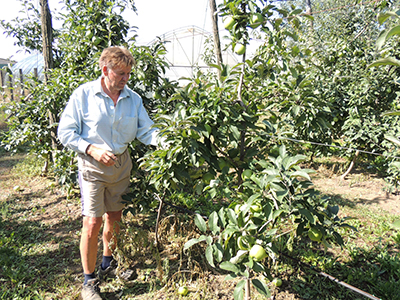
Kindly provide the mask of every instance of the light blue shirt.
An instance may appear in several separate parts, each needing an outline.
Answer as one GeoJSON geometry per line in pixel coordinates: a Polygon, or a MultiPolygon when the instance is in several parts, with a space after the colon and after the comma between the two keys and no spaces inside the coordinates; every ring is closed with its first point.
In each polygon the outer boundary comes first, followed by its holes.
{"type": "Polygon", "coordinates": [[[117,155],[123,153],[129,144],[136,138],[146,145],[151,144],[157,147],[158,139],[158,130],[152,127],[153,123],[145,109],[141,97],[136,93],[125,86],[121,92],[116,106],[113,101],[103,90],[101,83],[101,77],[97,80],[83,84],[74,91],[69,100],[61,116],[58,128],[58,136],[62,144],[79,153],[85,153],[87,148],[90,144],[109,151],[117,155]]]}

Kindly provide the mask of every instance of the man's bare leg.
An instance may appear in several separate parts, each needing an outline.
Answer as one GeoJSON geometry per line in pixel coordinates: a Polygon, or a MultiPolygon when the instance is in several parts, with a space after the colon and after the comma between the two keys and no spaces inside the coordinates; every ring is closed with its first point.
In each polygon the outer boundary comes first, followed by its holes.
{"type": "Polygon", "coordinates": [[[98,246],[98,236],[102,223],[102,217],[89,217],[83,216],[83,224],[81,237],[80,250],[83,269],[85,274],[92,274],[95,270],[97,254],[98,246]]]}

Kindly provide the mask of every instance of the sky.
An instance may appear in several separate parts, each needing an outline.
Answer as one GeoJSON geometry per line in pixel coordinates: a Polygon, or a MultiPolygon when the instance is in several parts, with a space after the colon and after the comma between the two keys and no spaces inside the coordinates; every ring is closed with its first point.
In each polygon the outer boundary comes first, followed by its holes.
{"type": "MultiPolygon", "coordinates": [[[[145,45],[159,36],[174,29],[193,25],[204,29],[208,31],[212,31],[211,15],[208,0],[136,0],[135,3],[137,10],[137,14],[131,11],[124,14],[124,18],[133,26],[139,27],[136,32],[138,36],[137,43],[141,45],[145,45]]],[[[7,36],[2,31],[0,34],[0,58],[6,59],[11,58],[17,61],[29,55],[25,53],[19,48],[13,45],[16,39],[7,36]]],[[[20,1],[12,0],[8,0],[6,5],[2,5],[0,12],[0,20],[10,21],[24,14],[18,13],[22,8],[20,1]]],[[[59,11],[61,8],[60,0],[49,0],[49,6],[51,11],[59,11]]],[[[62,26],[53,20],[53,27],[62,26]]],[[[217,5],[222,1],[223,0],[217,0],[217,5]]],[[[39,0],[35,0],[39,6],[39,0]]],[[[0,0],[3,3],[7,0],[0,0]]]]}

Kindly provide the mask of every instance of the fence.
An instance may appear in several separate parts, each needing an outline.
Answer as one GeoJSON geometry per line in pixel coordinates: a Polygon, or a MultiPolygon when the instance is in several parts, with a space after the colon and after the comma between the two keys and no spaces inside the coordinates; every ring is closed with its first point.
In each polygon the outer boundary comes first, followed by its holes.
{"type": "MultiPolygon", "coordinates": [[[[17,100],[22,97],[26,95],[28,91],[25,88],[24,82],[29,78],[26,75],[24,76],[22,68],[18,70],[17,74],[12,74],[8,72],[4,68],[0,70],[0,102],[3,103],[12,101],[17,100]]],[[[33,75],[36,79],[38,76],[38,69],[34,67],[33,71],[33,75]]]]}

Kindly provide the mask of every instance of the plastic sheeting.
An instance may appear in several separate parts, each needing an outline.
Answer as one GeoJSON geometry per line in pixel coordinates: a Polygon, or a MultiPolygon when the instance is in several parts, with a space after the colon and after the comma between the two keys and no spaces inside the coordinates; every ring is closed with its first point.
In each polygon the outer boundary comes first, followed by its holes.
{"type": "Polygon", "coordinates": [[[11,69],[12,72],[14,77],[14,80],[19,79],[20,73],[19,69],[20,70],[22,70],[22,73],[24,77],[24,81],[28,76],[32,76],[35,74],[34,71],[35,67],[37,69],[37,73],[40,80],[44,80],[43,68],[44,70],[44,61],[43,57],[41,53],[37,52],[23,59],[12,66],[11,69]]]}

